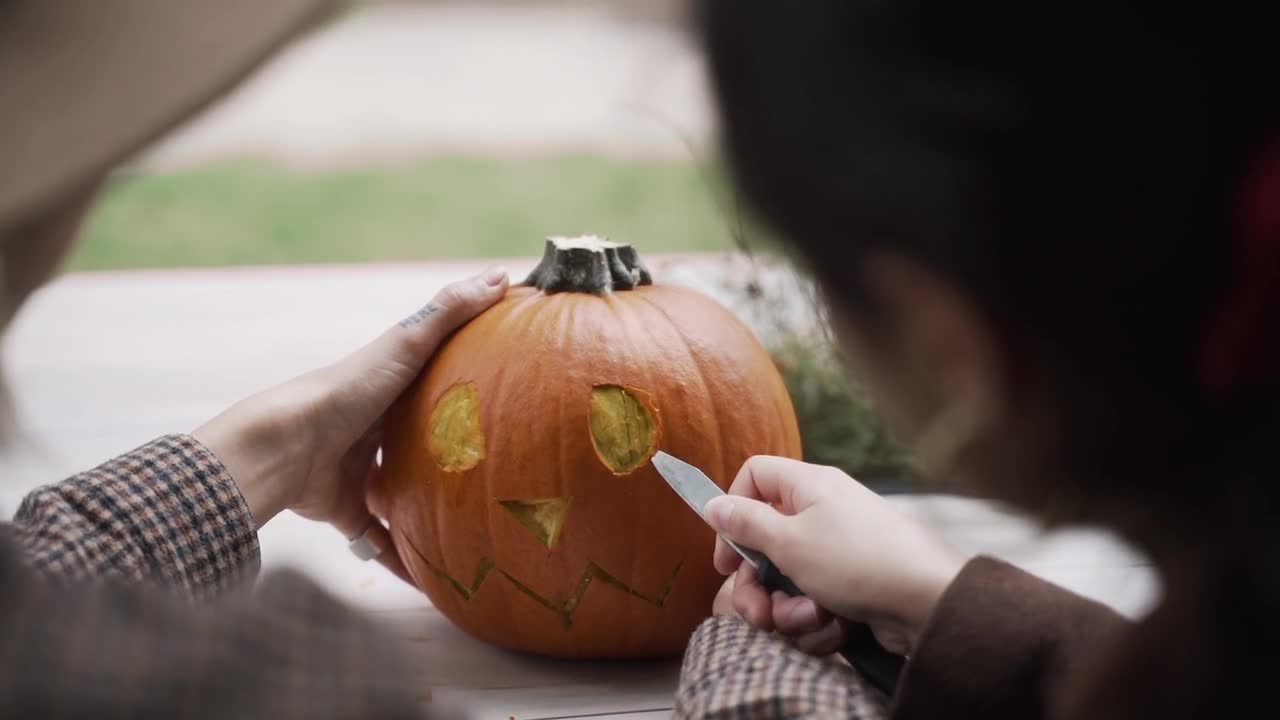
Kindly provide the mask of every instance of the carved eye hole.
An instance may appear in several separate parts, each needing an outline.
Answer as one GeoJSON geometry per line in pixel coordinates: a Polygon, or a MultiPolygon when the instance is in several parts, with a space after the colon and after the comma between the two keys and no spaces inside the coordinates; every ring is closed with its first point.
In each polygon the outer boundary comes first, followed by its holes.
{"type": "Polygon", "coordinates": [[[428,451],[442,469],[448,472],[461,472],[475,467],[485,456],[485,439],[480,420],[477,388],[474,382],[454,384],[442,394],[436,404],[429,419],[428,451]]]}
{"type": "Polygon", "coordinates": [[[659,428],[651,397],[642,390],[615,385],[598,385],[592,388],[589,413],[589,429],[597,456],[616,475],[629,474],[646,463],[657,450],[659,437],[659,428]]]}

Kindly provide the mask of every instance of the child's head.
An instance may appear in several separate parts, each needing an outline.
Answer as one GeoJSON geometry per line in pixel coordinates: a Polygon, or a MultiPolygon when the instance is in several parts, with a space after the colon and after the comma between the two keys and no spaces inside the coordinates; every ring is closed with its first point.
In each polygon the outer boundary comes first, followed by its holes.
{"type": "Polygon", "coordinates": [[[983,490],[1042,509],[1096,516],[1161,502],[1171,511],[1199,502],[1223,460],[1280,442],[1247,437],[1264,426],[1276,429],[1280,284],[1280,93],[1264,79],[1273,65],[1260,16],[1231,25],[1194,5],[1107,3],[944,2],[940,0],[705,0],[700,11],[732,173],[750,203],[816,273],[830,301],[852,365],[903,437],[925,436],[933,448],[939,427],[957,428],[956,467],[983,490]],[[1248,193],[1269,192],[1271,209],[1244,209],[1248,193]],[[1270,151],[1270,181],[1258,179],[1270,151]]]}

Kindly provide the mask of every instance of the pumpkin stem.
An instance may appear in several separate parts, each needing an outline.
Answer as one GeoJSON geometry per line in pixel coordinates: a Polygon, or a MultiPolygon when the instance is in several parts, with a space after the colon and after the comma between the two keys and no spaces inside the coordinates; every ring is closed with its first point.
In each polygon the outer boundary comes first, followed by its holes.
{"type": "Polygon", "coordinates": [[[652,277],[630,245],[611,241],[596,236],[548,237],[541,261],[524,282],[549,294],[556,292],[578,292],[602,295],[617,290],[630,290],[640,285],[652,285],[652,277]]]}

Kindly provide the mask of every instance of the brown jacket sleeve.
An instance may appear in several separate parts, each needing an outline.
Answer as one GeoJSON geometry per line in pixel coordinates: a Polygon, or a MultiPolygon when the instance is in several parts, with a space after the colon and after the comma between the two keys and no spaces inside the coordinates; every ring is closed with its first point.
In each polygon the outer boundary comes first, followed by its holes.
{"type": "Polygon", "coordinates": [[[1060,683],[1085,663],[1091,654],[1129,622],[1105,607],[1046,582],[1001,561],[980,557],[970,561],[945,593],[904,672],[897,696],[891,701],[873,689],[841,659],[808,657],[775,635],[753,629],[740,619],[719,617],[708,620],[695,631],[685,657],[677,695],[676,715],[685,718],[796,718],[825,717],[929,719],[982,718],[1035,718],[1044,716],[1060,683]]]}
{"type": "Polygon", "coordinates": [[[24,499],[14,518],[11,535],[20,547],[24,562],[43,576],[59,579],[112,579],[163,585],[197,598],[212,596],[257,572],[260,556],[253,518],[239,490],[218,459],[200,443],[186,435],[171,434],[64,481],[35,490],[24,499]]]}
{"type": "Polygon", "coordinates": [[[1086,669],[1105,645],[1130,626],[1130,622],[1100,603],[1091,601],[998,560],[979,556],[968,563],[946,591],[905,671],[892,717],[910,720],[929,718],[1043,718],[1070,677],[1086,669]]]}

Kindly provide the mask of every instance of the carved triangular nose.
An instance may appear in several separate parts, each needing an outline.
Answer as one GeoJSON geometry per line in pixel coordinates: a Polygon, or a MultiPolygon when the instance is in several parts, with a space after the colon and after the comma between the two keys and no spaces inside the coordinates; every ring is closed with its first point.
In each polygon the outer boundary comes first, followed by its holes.
{"type": "Polygon", "coordinates": [[[518,522],[532,533],[548,548],[552,548],[558,540],[572,497],[567,497],[521,500],[509,500],[499,501],[500,505],[513,515],[518,522]]]}

